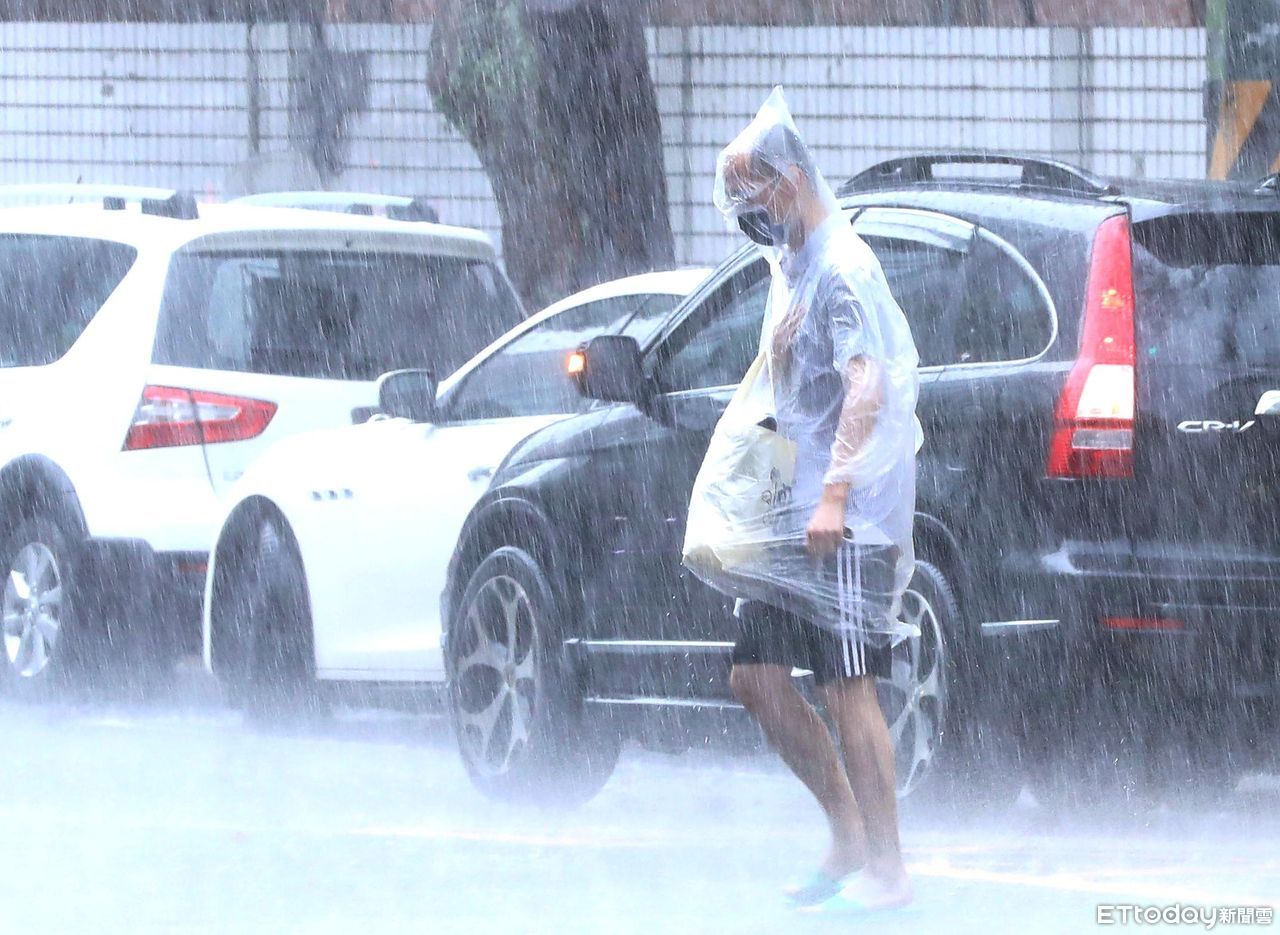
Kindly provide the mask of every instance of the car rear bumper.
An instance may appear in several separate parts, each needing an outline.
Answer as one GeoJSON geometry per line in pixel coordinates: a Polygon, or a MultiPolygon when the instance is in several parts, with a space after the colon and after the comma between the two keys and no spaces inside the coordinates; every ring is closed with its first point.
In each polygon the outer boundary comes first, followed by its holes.
{"type": "Polygon", "coordinates": [[[1041,676],[1081,679],[1115,688],[1131,688],[1157,696],[1177,695],[1280,700],[1280,564],[1240,552],[1143,549],[1115,543],[1064,543],[1058,550],[1006,561],[1002,574],[1003,601],[982,628],[987,637],[1022,628],[1019,639],[1007,642],[1029,644],[1041,676]]]}
{"type": "Polygon", "coordinates": [[[201,607],[208,556],[202,552],[157,552],[141,539],[89,539],[82,546],[77,569],[77,587],[91,625],[106,620],[123,623],[138,636],[144,636],[148,642],[184,653],[199,651],[201,638],[201,607]]]}

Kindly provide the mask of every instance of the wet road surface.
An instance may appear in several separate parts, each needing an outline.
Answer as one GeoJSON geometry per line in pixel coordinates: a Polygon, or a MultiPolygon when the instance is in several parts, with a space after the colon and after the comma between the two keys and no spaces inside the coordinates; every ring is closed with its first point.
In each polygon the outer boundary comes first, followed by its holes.
{"type": "MultiPolygon", "coordinates": [[[[541,811],[493,803],[472,791],[441,717],[343,711],[320,727],[263,733],[206,699],[128,707],[0,706],[0,731],[6,751],[0,812],[6,854],[0,888],[6,931],[413,932],[821,932],[853,928],[849,919],[799,917],[784,906],[779,887],[811,867],[824,846],[821,818],[800,787],[769,755],[688,754],[679,758],[629,749],[603,793],[578,811],[541,811]]],[[[856,927],[879,932],[1074,932],[1094,929],[1097,904],[1253,906],[1280,902],[1280,781],[1257,775],[1211,809],[1188,806],[1134,814],[1117,807],[1086,815],[1050,816],[1025,793],[1011,810],[964,816],[916,810],[906,816],[903,836],[918,898],[910,910],[856,927]]]]}

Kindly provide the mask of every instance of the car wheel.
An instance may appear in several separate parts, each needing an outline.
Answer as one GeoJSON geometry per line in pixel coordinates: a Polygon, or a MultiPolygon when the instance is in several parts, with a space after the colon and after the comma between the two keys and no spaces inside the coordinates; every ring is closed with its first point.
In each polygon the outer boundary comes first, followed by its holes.
{"type": "Polygon", "coordinates": [[[220,606],[214,610],[225,639],[235,641],[239,652],[225,673],[224,682],[231,704],[241,709],[249,721],[262,724],[296,721],[325,716],[328,712],[316,691],[311,617],[304,570],[292,544],[275,521],[261,518],[238,529],[230,554],[229,569],[216,586],[220,606]]]}
{"type": "Polygon", "coordinates": [[[979,799],[985,807],[1011,804],[1022,787],[1020,771],[1010,768],[1009,745],[996,740],[986,721],[981,687],[960,679],[962,618],[954,590],[941,569],[925,561],[918,561],[911,581],[902,597],[902,617],[920,630],[919,636],[903,640],[893,648],[890,678],[877,680],[877,690],[895,749],[897,796],[914,804],[941,802],[969,805],[979,799]]]}
{"type": "Polygon", "coordinates": [[[620,740],[584,713],[581,693],[568,667],[559,632],[559,609],[550,582],[533,557],[523,550],[506,546],[489,555],[472,575],[450,626],[447,644],[450,707],[461,755],[470,778],[481,791],[496,798],[578,804],[597,793],[614,770],[620,740]]]}
{"type": "Polygon", "coordinates": [[[1144,766],[1152,794],[1171,806],[1215,807],[1226,800],[1249,770],[1249,710],[1234,699],[1195,696],[1181,699],[1158,710],[1147,709],[1141,723],[1149,738],[1144,766]]]}
{"type": "Polygon", "coordinates": [[[18,697],[41,697],[54,690],[68,687],[79,659],[77,653],[78,623],[72,598],[72,578],[70,538],[57,523],[41,518],[35,518],[20,523],[5,540],[0,560],[6,568],[2,600],[4,653],[0,665],[0,684],[6,692],[18,697]]]}
{"type": "Polygon", "coordinates": [[[1215,744],[1209,739],[1202,748],[1180,748],[1175,744],[1148,754],[1146,775],[1153,794],[1172,807],[1215,807],[1228,800],[1247,771],[1224,751],[1212,749],[1215,744]]]}
{"type": "Polygon", "coordinates": [[[1131,712],[1122,699],[1083,695],[1034,711],[1030,724],[1039,741],[1028,775],[1030,789],[1037,802],[1051,814],[1073,815],[1083,811],[1117,809],[1134,813],[1148,810],[1156,803],[1157,791],[1148,780],[1152,738],[1138,714],[1131,712]]]}

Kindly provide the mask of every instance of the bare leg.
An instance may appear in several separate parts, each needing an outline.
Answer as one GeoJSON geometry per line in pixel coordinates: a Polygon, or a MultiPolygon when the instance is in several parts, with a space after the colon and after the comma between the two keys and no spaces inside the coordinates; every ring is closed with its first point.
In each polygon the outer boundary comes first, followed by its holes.
{"type": "Polygon", "coordinates": [[[738,698],[761,725],[768,739],[784,761],[813,794],[826,814],[832,833],[832,845],[820,869],[829,876],[837,879],[863,866],[867,857],[866,833],[856,799],[829,730],[817,712],[792,686],[790,667],[768,664],[734,665],[731,676],[731,687],[738,698]]]}
{"type": "Polygon", "coordinates": [[[868,847],[868,861],[863,876],[872,892],[867,900],[891,905],[905,903],[911,899],[911,885],[902,859],[895,792],[895,761],[891,738],[876,696],[874,677],[857,676],[831,682],[821,688],[830,716],[835,724],[849,779],[865,822],[868,847]]]}

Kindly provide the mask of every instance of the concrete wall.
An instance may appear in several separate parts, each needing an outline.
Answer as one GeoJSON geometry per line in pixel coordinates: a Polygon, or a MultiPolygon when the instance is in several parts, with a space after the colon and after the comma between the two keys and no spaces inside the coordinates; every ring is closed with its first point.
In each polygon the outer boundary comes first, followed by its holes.
{"type": "MultiPolygon", "coordinates": [[[[714,262],[732,241],[708,203],[715,153],[750,117],[773,83],[784,83],[798,120],[829,176],[839,180],[881,159],[922,148],[1013,149],[1065,158],[1107,175],[1203,176],[1206,143],[1200,91],[1205,73],[1202,29],[773,28],[706,26],[651,28],[648,36],[660,109],[678,255],[684,262],[714,262]]],[[[316,181],[289,142],[289,51],[285,27],[235,24],[96,24],[0,23],[0,182],[111,181],[189,188],[212,196],[316,181]]],[[[436,113],[425,85],[428,24],[331,26],[333,47],[366,54],[371,82],[368,109],[351,124],[347,171],[332,187],[429,195],[447,220],[497,233],[498,221],[488,182],[468,144],[436,113]]]]}

